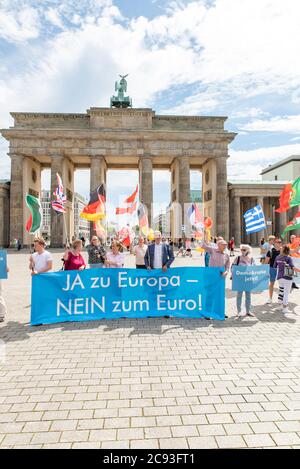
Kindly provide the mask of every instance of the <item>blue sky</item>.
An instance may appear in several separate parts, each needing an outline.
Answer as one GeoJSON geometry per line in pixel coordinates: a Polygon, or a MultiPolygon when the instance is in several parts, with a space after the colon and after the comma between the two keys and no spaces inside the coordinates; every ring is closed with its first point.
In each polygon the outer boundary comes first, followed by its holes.
{"type": "MultiPolygon", "coordinates": [[[[156,0],[2,0],[0,7],[0,128],[13,124],[8,111],[83,112],[91,106],[108,106],[118,73],[129,73],[128,90],[136,107],[151,107],[158,113],[198,115],[227,115],[226,129],[239,133],[230,148],[228,164],[229,179],[260,179],[261,168],[300,151],[300,62],[300,3],[293,0],[156,0]]],[[[9,177],[9,161],[6,142],[0,138],[0,179],[9,177]]],[[[156,201],[163,202],[160,188],[168,186],[169,175],[157,174],[155,180],[156,201]]],[[[87,175],[76,178],[76,190],[87,193],[87,175]]],[[[136,175],[131,175],[123,189],[130,192],[136,181],[136,175]]],[[[192,174],[192,188],[200,186],[200,177],[192,174]]],[[[118,182],[110,184],[113,192],[118,190],[118,182]]]]}

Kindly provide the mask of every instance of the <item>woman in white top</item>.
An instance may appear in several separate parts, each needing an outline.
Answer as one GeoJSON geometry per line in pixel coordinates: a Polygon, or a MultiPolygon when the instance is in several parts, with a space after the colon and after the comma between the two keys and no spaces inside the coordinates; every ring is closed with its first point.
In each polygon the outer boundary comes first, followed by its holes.
{"type": "Polygon", "coordinates": [[[51,254],[45,250],[45,242],[43,238],[34,238],[34,248],[35,252],[30,256],[29,263],[29,267],[31,271],[31,275],[41,274],[52,270],[53,262],[51,254]]]}
{"type": "Polygon", "coordinates": [[[133,249],[133,254],[135,255],[136,261],[136,268],[139,269],[146,269],[144,259],[147,249],[144,238],[141,236],[140,236],[138,241],[138,245],[136,245],[133,249]]]}
{"type": "Polygon", "coordinates": [[[124,267],[124,255],[122,252],[123,248],[121,243],[120,242],[116,240],[112,242],[111,248],[111,252],[107,252],[107,258],[105,262],[105,267],[114,268],[120,268],[124,267]]]}

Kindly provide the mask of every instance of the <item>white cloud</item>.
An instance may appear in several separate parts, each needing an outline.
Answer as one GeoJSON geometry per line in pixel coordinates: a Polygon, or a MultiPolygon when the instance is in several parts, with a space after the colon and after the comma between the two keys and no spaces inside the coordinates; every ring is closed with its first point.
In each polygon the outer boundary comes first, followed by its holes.
{"type": "Polygon", "coordinates": [[[53,8],[49,8],[45,13],[45,18],[49,21],[54,25],[62,29],[64,29],[64,24],[62,19],[59,14],[57,10],[53,8]]]}
{"type": "Polygon", "coordinates": [[[10,10],[4,9],[0,7],[0,37],[8,41],[17,42],[35,38],[39,36],[39,30],[38,13],[35,9],[28,7],[23,8],[14,10],[10,10]]]}
{"type": "Polygon", "coordinates": [[[291,144],[289,145],[285,145],[273,147],[265,147],[254,150],[229,150],[230,157],[228,160],[228,179],[260,179],[260,172],[269,165],[276,163],[281,160],[295,154],[300,154],[300,144],[291,144]]]}
{"type": "Polygon", "coordinates": [[[266,131],[275,132],[296,133],[300,133],[300,115],[293,115],[289,116],[285,116],[281,117],[279,116],[273,117],[267,120],[263,120],[259,119],[243,125],[239,125],[238,128],[243,130],[250,131],[266,131]]]}
{"type": "MultiPolygon", "coordinates": [[[[5,0],[0,11],[0,30],[7,40],[22,41],[37,37],[41,30],[42,13],[55,9],[56,15],[50,12],[47,19],[65,28],[50,39],[40,38],[38,43],[31,44],[24,53],[25,59],[19,72],[9,70],[9,59],[7,63],[8,71],[3,73],[0,85],[0,128],[10,124],[9,111],[13,110],[36,111],[83,112],[90,106],[106,106],[113,91],[114,82],[119,73],[129,73],[129,93],[133,98],[134,107],[155,106],[158,95],[163,101],[165,93],[187,85],[194,86],[189,97],[164,106],[163,112],[181,114],[200,114],[218,111],[219,107],[233,109],[237,100],[268,93],[291,94],[295,101],[300,85],[300,62],[294,59],[299,56],[300,42],[300,3],[293,0],[242,0],[215,0],[213,8],[203,1],[177,3],[168,12],[150,20],[143,17],[125,22],[120,17],[120,12],[111,0],[44,0],[23,0],[25,7],[20,11],[15,8],[18,2],[5,0]]],[[[280,117],[276,119],[258,119],[241,127],[243,131],[255,130],[255,125],[270,129],[299,132],[299,116],[280,117]]],[[[232,116],[257,118],[266,116],[265,110],[259,105],[236,111],[232,116]]]]}
{"type": "Polygon", "coordinates": [[[261,116],[265,116],[269,115],[269,113],[264,111],[261,109],[254,107],[250,108],[248,108],[241,111],[237,111],[232,113],[230,116],[230,117],[235,119],[238,118],[253,118],[261,116]]]}

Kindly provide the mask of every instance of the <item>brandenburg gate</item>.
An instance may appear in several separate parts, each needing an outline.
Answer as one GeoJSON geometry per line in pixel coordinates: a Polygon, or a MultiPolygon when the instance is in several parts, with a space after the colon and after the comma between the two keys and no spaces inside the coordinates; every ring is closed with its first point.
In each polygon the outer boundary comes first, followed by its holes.
{"type": "MultiPolygon", "coordinates": [[[[41,196],[41,169],[51,168],[51,194],[57,185],[56,172],[61,174],[67,197],[67,229],[70,240],[73,233],[73,211],[74,171],[78,168],[90,168],[90,186],[93,190],[100,184],[106,182],[106,173],[108,169],[138,169],[140,184],[140,202],[147,205],[150,225],[153,196],[153,169],[166,169],[171,171],[171,188],[170,201],[179,203],[182,207],[190,202],[190,170],[201,170],[203,175],[202,189],[205,215],[212,217],[214,224],[214,233],[229,238],[229,209],[227,183],[227,169],[228,145],[237,135],[224,130],[225,117],[180,116],[158,115],[150,108],[112,108],[92,107],[85,113],[45,113],[11,112],[15,124],[11,127],[0,131],[9,142],[9,155],[11,159],[10,218],[10,239],[17,238],[25,245],[29,245],[31,239],[25,230],[25,224],[28,217],[25,201],[26,193],[41,196]]],[[[52,210],[51,219],[51,245],[55,247],[62,246],[65,239],[63,219],[52,210]]]]}

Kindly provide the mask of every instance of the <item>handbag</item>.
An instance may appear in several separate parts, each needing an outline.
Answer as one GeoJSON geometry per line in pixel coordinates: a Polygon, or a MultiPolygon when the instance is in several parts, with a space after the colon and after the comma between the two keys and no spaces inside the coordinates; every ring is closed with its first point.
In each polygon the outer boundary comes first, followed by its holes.
{"type": "Polygon", "coordinates": [[[295,274],[294,268],[292,267],[287,263],[285,263],[284,268],[284,276],[289,277],[293,277],[295,274]]]}

